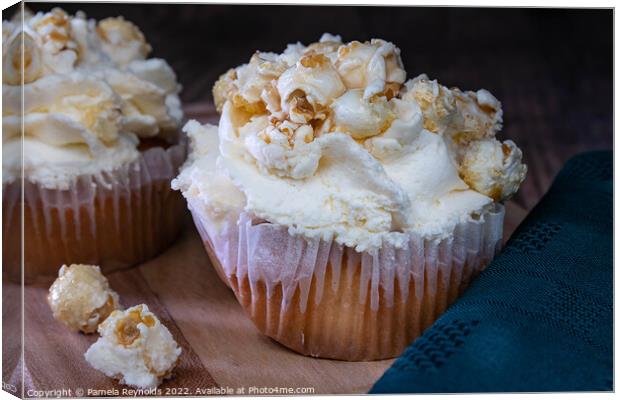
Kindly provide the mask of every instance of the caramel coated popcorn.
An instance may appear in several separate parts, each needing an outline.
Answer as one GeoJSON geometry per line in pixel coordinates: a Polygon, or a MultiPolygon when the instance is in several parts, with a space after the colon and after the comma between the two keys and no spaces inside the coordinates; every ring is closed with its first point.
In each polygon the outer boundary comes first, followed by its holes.
{"type": "Polygon", "coordinates": [[[121,17],[107,18],[102,20],[97,24],[96,31],[102,42],[102,47],[106,54],[116,62],[121,65],[125,65],[136,59],[143,59],[151,52],[151,46],[147,43],[143,34],[137,26],[121,17]]]}
{"type": "Polygon", "coordinates": [[[85,333],[91,333],[96,331],[99,324],[104,320],[115,310],[119,308],[119,295],[110,288],[107,279],[102,275],[98,266],[79,264],[74,264],[69,266],[63,265],[59,271],[59,276],[49,289],[48,302],[52,310],[54,318],[73,330],[79,330],[85,333]]]}
{"type": "Polygon", "coordinates": [[[527,173],[527,166],[521,163],[522,152],[510,139],[502,142],[492,138],[472,142],[466,149],[459,170],[462,179],[472,188],[490,197],[495,201],[505,201],[516,192],[527,173]]]}
{"type": "Polygon", "coordinates": [[[165,379],[171,377],[173,369],[177,364],[182,350],[175,341],[169,331],[149,309],[146,305],[142,304],[130,308],[124,311],[115,311],[100,325],[98,330],[100,337],[97,342],[92,345],[85,354],[86,361],[94,368],[102,372],[107,376],[117,379],[123,384],[139,388],[151,388],[156,387],[165,379]]]}
{"type": "Polygon", "coordinates": [[[504,147],[510,150],[503,160],[494,138],[502,128],[503,118],[501,103],[487,90],[467,91],[447,87],[423,74],[408,80],[400,55],[400,49],[390,42],[379,39],[343,43],[339,36],[324,34],[318,42],[305,46],[299,43],[288,45],[283,53],[255,52],[248,63],[228,71],[219,78],[213,89],[215,104],[222,117],[220,136],[241,139],[262,173],[298,180],[309,178],[315,174],[326,146],[324,138],[333,133],[346,133],[382,162],[415,153],[421,147],[414,144],[422,132],[435,134],[445,142],[452,162],[457,168],[461,177],[470,188],[497,201],[505,200],[515,193],[525,176],[526,168],[522,163],[522,153],[505,141],[504,147]]]}

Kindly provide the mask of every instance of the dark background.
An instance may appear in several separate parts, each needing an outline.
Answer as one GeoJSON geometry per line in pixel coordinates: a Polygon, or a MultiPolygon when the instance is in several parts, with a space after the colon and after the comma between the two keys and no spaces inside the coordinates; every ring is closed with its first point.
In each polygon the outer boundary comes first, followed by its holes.
{"type": "MultiPolygon", "coordinates": [[[[98,19],[121,15],[137,24],[153,47],[152,56],[166,58],[176,71],[183,86],[182,98],[185,103],[211,101],[211,87],[218,76],[229,68],[248,61],[254,50],[282,52],[287,43],[299,41],[305,44],[318,40],[323,32],[339,33],[345,41],[377,37],[392,41],[399,47],[409,78],[424,72],[448,86],[458,86],[464,89],[487,88],[503,102],[505,127],[503,137],[513,139],[524,149],[525,159],[530,166],[529,190],[525,184],[518,198],[524,207],[529,209],[538,196],[528,196],[527,191],[544,192],[558,168],[573,153],[588,149],[611,148],[613,139],[612,111],[613,95],[613,10],[575,9],[370,7],[319,6],[106,4],[65,3],[60,6],[71,13],[81,9],[90,17],[98,19]],[[544,176],[536,177],[540,170],[546,171],[544,176]]],[[[26,3],[34,11],[52,9],[54,3],[26,3]]],[[[12,15],[10,9],[3,18],[12,15]]]]}

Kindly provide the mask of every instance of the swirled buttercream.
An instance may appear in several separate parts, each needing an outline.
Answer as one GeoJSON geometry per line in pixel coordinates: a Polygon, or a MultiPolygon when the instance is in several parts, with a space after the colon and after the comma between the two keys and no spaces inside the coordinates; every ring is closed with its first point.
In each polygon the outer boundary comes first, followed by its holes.
{"type": "Polygon", "coordinates": [[[23,172],[25,177],[46,187],[62,188],[78,175],[93,174],[114,169],[138,158],[138,142],[144,138],[157,137],[169,141],[176,140],[182,117],[179,96],[180,86],[173,71],[165,61],[157,58],[147,59],[150,47],[137,27],[121,17],[104,19],[98,22],[78,12],[74,17],[56,7],[49,12],[19,14],[12,20],[3,22],[3,182],[12,181],[23,172]]]}

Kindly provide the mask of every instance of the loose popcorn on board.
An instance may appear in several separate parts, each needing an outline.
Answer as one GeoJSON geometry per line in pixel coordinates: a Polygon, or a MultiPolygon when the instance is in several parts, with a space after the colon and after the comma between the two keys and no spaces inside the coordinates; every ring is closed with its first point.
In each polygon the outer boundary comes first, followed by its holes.
{"type": "Polygon", "coordinates": [[[85,358],[92,367],[102,372],[107,376],[117,379],[123,384],[139,388],[155,388],[165,379],[171,377],[173,369],[177,364],[182,350],[177,344],[168,330],[149,309],[146,305],[142,304],[130,308],[124,311],[115,311],[100,325],[98,331],[101,337],[85,352],[85,358]]]}
{"type": "Polygon", "coordinates": [[[102,275],[99,266],[79,264],[74,264],[69,266],[63,265],[59,271],[59,276],[49,289],[48,302],[55,318],[73,330],[79,330],[85,333],[91,333],[96,331],[99,324],[109,316],[115,310],[119,308],[119,295],[110,288],[107,279],[102,275]]]}

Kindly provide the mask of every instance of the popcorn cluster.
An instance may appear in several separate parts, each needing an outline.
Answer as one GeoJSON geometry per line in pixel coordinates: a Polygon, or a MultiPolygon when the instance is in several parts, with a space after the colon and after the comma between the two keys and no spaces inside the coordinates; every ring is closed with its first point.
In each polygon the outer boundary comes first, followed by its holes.
{"type": "Polygon", "coordinates": [[[78,57],[78,43],[71,38],[71,29],[68,15],[58,8],[49,13],[33,16],[29,11],[23,16],[29,23],[23,30],[19,29],[21,13],[12,21],[3,21],[3,45],[5,49],[3,55],[3,83],[14,85],[18,85],[22,83],[30,83],[45,74],[58,73],[67,73],[72,69],[78,57]],[[22,40],[23,42],[23,66],[22,63],[22,40]]]}
{"type": "Polygon", "coordinates": [[[325,34],[319,42],[306,46],[299,44],[289,45],[282,54],[256,52],[248,63],[228,71],[215,83],[213,93],[217,109],[223,116],[222,121],[233,125],[260,169],[284,178],[304,179],[314,175],[322,155],[315,139],[333,132],[345,133],[359,142],[376,158],[382,159],[413,150],[407,146],[415,140],[415,128],[421,122],[423,129],[444,137],[459,172],[469,187],[497,201],[504,201],[513,194],[525,177],[527,167],[521,163],[521,153],[512,142],[503,144],[493,139],[502,126],[502,111],[500,102],[486,90],[463,92],[457,88],[449,89],[423,74],[407,81],[399,49],[392,43],[378,39],[362,42],[343,43],[339,36],[325,34]],[[492,156],[496,162],[481,162],[492,156]],[[508,149],[497,154],[497,146],[508,149]]]}
{"type": "Polygon", "coordinates": [[[17,14],[11,21],[3,20],[3,46],[5,50],[3,54],[3,83],[17,85],[22,84],[20,73],[24,71],[24,83],[29,83],[45,75],[68,73],[85,64],[94,64],[98,62],[110,65],[125,66],[134,61],[144,60],[152,49],[137,26],[121,17],[104,19],[98,22],[86,19],[85,15],[79,11],[74,17],[59,8],[54,8],[51,12],[33,14],[26,9],[22,27],[21,14],[17,14]],[[21,43],[23,39],[25,44],[23,52],[24,64],[22,69],[21,62],[22,54],[21,43]]]}
{"type": "Polygon", "coordinates": [[[155,388],[165,379],[170,377],[182,351],[168,330],[148,308],[144,303],[121,312],[118,294],[111,289],[106,278],[102,275],[99,266],[75,264],[68,267],[62,265],[58,278],[49,289],[48,301],[56,319],[71,329],[89,333],[98,331],[101,336],[85,353],[86,360],[96,369],[124,384],[140,388],[155,388]]]}
{"type": "MultiPolygon", "coordinates": [[[[156,58],[146,59],[151,49],[138,27],[121,17],[99,20],[89,19],[81,12],[71,16],[57,7],[50,12],[33,14],[26,10],[23,24],[19,13],[10,21],[3,21],[3,108],[3,142],[7,143],[23,133],[25,138],[44,145],[49,151],[38,150],[42,160],[51,159],[55,151],[76,152],[76,144],[85,144],[81,148],[100,163],[111,163],[113,149],[118,154],[122,151],[130,155],[117,162],[128,162],[127,158],[136,157],[137,138],[159,137],[173,140],[176,136],[183,116],[178,95],[181,88],[172,69],[164,60],[156,58]],[[21,102],[22,94],[24,101],[23,110],[21,102]]],[[[40,162],[26,158],[24,169],[30,173],[40,162]]],[[[27,141],[26,150],[33,144],[27,141]]]]}

